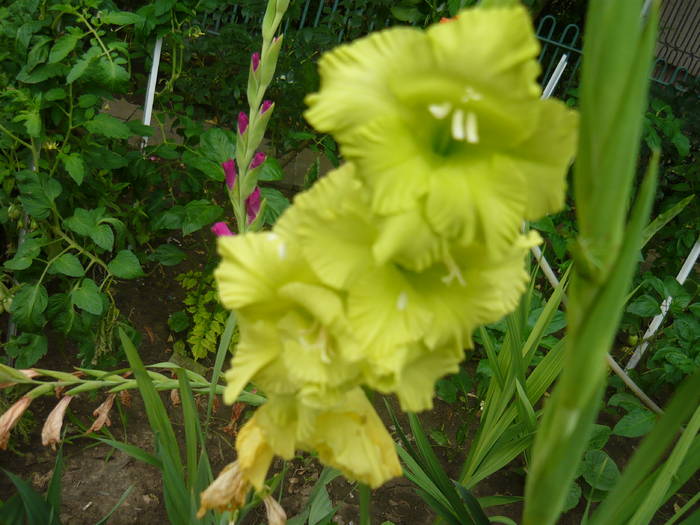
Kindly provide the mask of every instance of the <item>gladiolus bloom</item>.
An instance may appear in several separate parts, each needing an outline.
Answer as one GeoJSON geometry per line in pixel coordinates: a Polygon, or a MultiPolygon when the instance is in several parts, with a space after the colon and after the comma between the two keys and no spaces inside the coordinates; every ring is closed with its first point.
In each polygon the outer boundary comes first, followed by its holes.
{"type": "Polygon", "coordinates": [[[266,159],[266,154],[262,152],[257,152],[254,156],[250,164],[249,169],[252,170],[263,164],[266,159]]]}
{"type": "Polygon", "coordinates": [[[272,108],[273,102],[270,100],[264,100],[262,103],[260,111],[261,114],[263,114],[270,109],[271,106],[272,108]]]}
{"type": "Polygon", "coordinates": [[[357,165],[359,176],[372,192],[372,211],[387,218],[412,209],[426,218],[431,229],[450,242],[481,243],[490,251],[500,252],[514,241],[523,219],[533,220],[560,209],[564,202],[565,177],[575,149],[577,115],[558,100],[540,100],[541,91],[536,82],[540,69],[536,59],[539,49],[526,8],[521,6],[502,8],[475,8],[462,11],[458,19],[423,30],[403,27],[382,31],[325,54],[319,62],[321,91],[306,98],[310,108],[304,115],[317,130],[334,134],[344,156],[357,165]]]}
{"type": "Polygon", "coordinates": [[[256,187],[254,191],[246,200],[246,206],[248,221],[253,222],[257,216],[260,210],[261,202],[261,194],[260,189],[256,187]]]}
{"type": "Polygon", "coordinates": [[[256,52],[252,54],[251,58],[251,62],[252,68],[254,72],[258,70],[260,63],[260,53],[256,52]]]}
{"type": "Polygon", "coordinates": [[[225,179],[226,185],[229,190],[232,190],[237,176],[236,164],[234,159],[229,159],[221,164],[224,170],[225,174],[225,179]]]}
{"type": "Polygon", "coordinates": [[[240,112],[238,116],[238,130],[241,135],[245,133],[248,127],[249,123],[249,119],[247,114],[243,112],[240,112]]]}
{"type": "Polygon", "coordinates": [[[211,230],[217,237],[228,236],[233,236],[234,234],[225,222],[218,222],[211,225],[211,230]]]}

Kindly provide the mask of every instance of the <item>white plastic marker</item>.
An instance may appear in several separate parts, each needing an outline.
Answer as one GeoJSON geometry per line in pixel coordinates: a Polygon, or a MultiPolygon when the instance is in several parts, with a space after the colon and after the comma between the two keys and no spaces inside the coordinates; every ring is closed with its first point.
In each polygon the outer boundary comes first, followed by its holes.
{"type": "MultiPolygon", "coordinates": [[[[157,81],[163,39],[160,37],[155,42],[153,54],[153,61],[148,80],[145,104],[144,108],[143,121],[143,125],[150,125],[151,121],[155,93],[155,89],[157,81]]],[[[148,137],[144,136],[142,139],[141,145],[142,149],[146,147],[148,143],[148,137]]]]}

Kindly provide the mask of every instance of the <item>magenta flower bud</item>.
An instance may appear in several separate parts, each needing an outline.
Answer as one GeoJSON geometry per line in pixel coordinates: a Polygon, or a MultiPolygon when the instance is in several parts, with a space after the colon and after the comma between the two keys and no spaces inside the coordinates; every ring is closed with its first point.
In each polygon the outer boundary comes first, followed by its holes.
{"type": "Polygon", "coordinates": [[[249,169],[252,170],[256,168],[262,164],[266,160],[266,156],[265,153],[261,152],[257,152],[254,156],[250,164],[249,169]]]}
{"type": "Polygon", "coordinates": [[[225,222],[218,222],[211,225],[211,230],[217,237],[228,236],[233,236],[234,234],[229,228],[225,222]]]}
{"type": "Polygon", "coordinates": [[[260,110],[260,113],[263,114],[270,109],[270,108],[273,104],[274,103],[270,100],[264,100],[262,103],[260,110]]]}
{"type": "Polygon", "coordinates": [[[249,122],[249,120],[247,114],[243,112],[240,112],[238,116],[238,130],[240,135],[244,134],[247,129],[249,122]]]}
{"type": "Polygon", "coordinates": [[[251,59],[252,68],[254,72],[258,70],[260,63],[260,53],[256,52],[252,54],[251,59]]]}
{"type": "Polygon", "coordinates": [[[220,165],[224,168],[226,185],[230,191],[232,190],[235,183],[236,178],[237,174],[236,167],[234,159],[229,159],[220,165]]]}
{"type": "Polygon", "coordinates": [[[261,205],[261,194],[260,189],[256,187],[252,194],[246,199],[246,206],[248,221],[253,222],[257,216],[259,212],[261,205]]]}

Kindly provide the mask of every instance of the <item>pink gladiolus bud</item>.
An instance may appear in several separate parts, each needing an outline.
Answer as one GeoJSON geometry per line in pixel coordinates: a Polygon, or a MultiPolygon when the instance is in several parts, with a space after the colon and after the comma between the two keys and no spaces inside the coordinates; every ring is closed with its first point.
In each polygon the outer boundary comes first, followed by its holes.
{"type": "Polygon", "coordinates": [[[260,112],[262,114],[269,110],[273,103],[271,100],[264,100],[261,107],[260,112]]]}
{"type": "Polygon", "coordinates": [[[254,72],[258,70],[260,63],[260,53],[256,52],[252,54],[251,59],[252,68],[254,72]]]}
{"type": "Polygon", "coordinates": [[[248,221],[253,222],[260,210],[261,202],[261,196],[260,189],[256,187],[252,194],[246,199],[246,206],[248,221]]]}
{"type": "Polygon", "coordinates": [[[249,122],[249,120],[247,114],[243,112],[240,112],[238,116],[238,130],[240,135],[244,134],[247,129],[249,122]]]}
{"type": "Polygon", "coordinates": [[[221,164],[223,169],[224,169],[226,186],[227,186],[229,190],[232,190],[237,176],[236,167],[234,159],[229,159],[221,164]]]}
{"type": "Polygon", "coordinates": [[[266,157],[265,153],[259,152],[257,152],[254,156],[250,164],[249,169],[252,170],[256,168],[262,164],[266,159],[266,157]]]}
{"type": "Polygon", "coordinates": [[[217,222],[211,226],[211,230],[217,237],[228,236],[233,236],[234,234],[229,228],[225,222],[217,222]]]}

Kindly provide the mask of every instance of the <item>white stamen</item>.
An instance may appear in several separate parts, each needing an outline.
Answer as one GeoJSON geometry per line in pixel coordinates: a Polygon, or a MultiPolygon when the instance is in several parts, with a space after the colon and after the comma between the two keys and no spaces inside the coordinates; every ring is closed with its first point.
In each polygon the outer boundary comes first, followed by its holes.
{"type": "Polygon", "coordinates": [[[286,256],[286,245],[284,242],[280,242],[278,246],[278,255],[280,259],[284,259],[286,256]]]}
{"type": "Polygon", "coordinates": [[[461,286],[466,286],[466,283],[463,277],[461,272],[458,267],[455,263],[450,261],[448,265],[449,273],[440,280],[445,284],[450,285],[455,278],[461,286]]]}
{"type": "Polygon", "coordinates": [[[446,117],[452,108],[452,104],[448,102],[445,102],[441,104],[432,104],[428,106],[428,110],[434,117],[438,119],[442,119],[446,117]]]}
{"type": "Polygon", "coordinates": [[[456,140],[464,140],[465,138],[464,116],[464,112],[462,109],[458,109],[453,113],[451,125],[451,129],[452,137],[456,140]]]}
{"type": "Polygon", "coordinates": [[[482,100],[483,96],[478,92],[471,87],[466,87],[465,89],[465,93],[462,98],[462,102],[477,101],[482,100]]]}
{"type": "Polygon", "coordinates": [[[401,292],[398,297],[396,305],[396,308],[400,311],[402,311],[406,309],[408,302],[408,296],[406,292],[401,292]]]}
{"type": "Polygon", "coordinates": [[[470,111],[467,115],[464,131],[465,129],[466,140],[468,143],[475,144],[479,142],[479,135],[478,130],[477,115],[470,111]]]}

